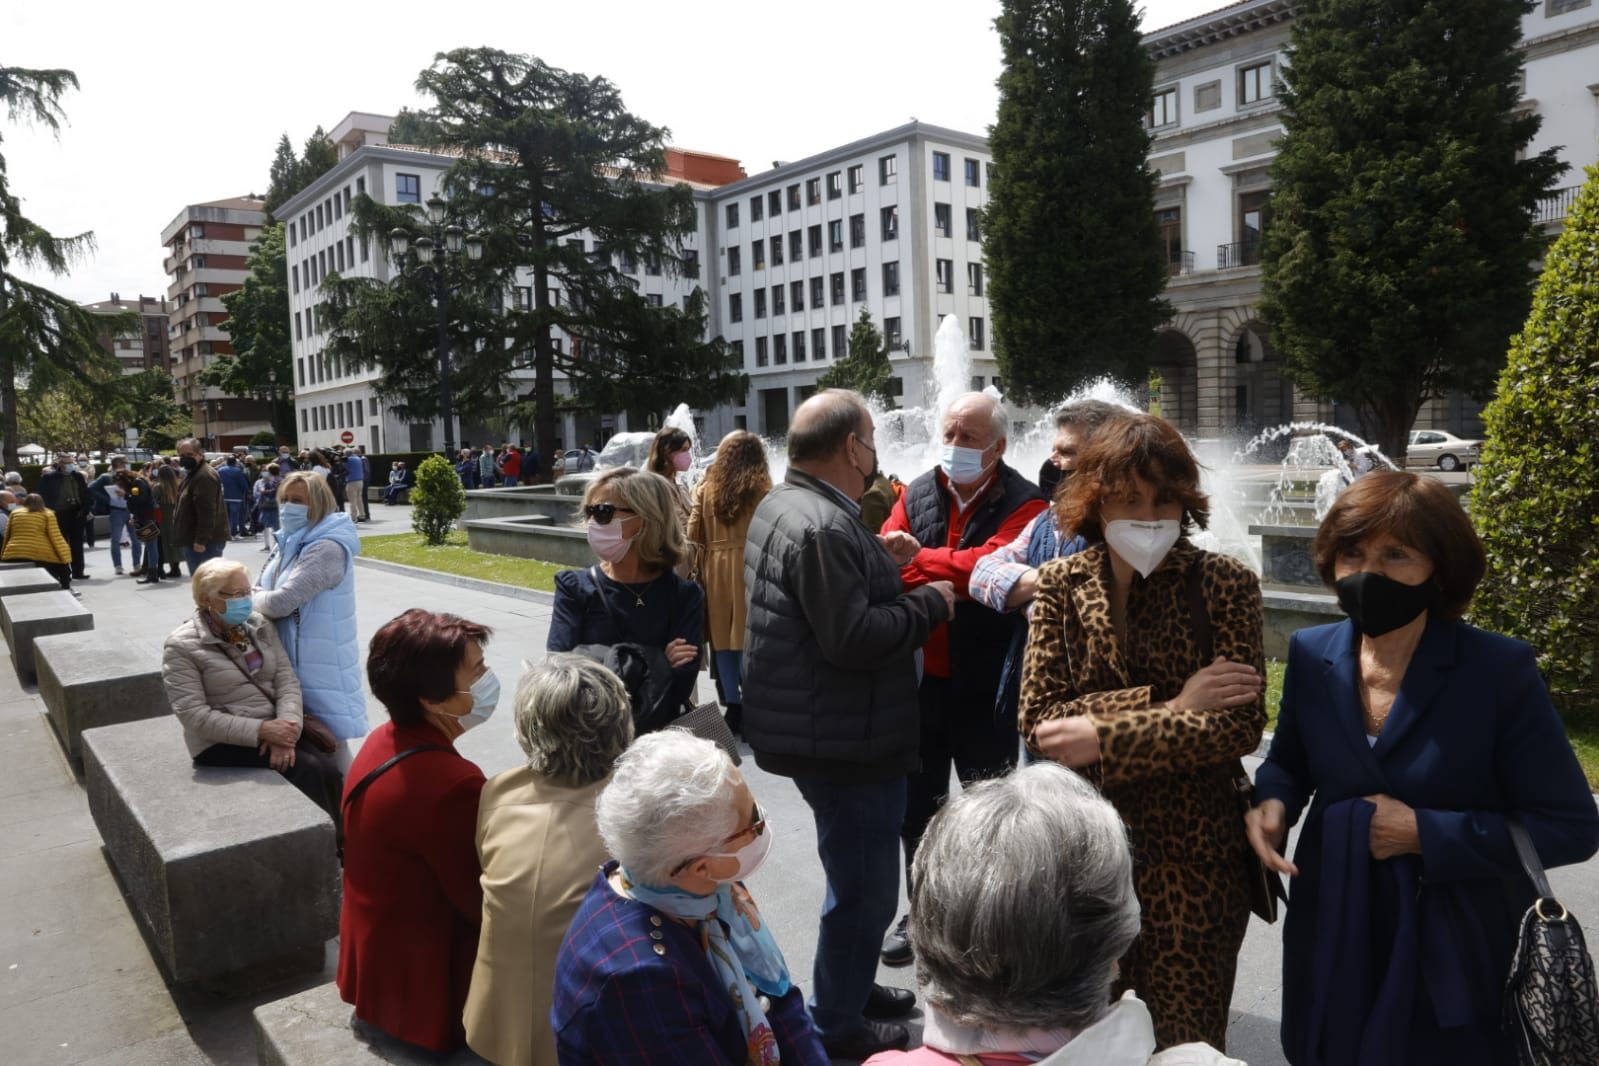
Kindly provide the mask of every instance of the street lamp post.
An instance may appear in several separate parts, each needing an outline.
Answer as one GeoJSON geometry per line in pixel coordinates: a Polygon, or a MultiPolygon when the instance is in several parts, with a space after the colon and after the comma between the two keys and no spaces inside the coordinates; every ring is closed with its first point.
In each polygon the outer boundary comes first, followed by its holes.
{"type": "MultiPolygon", "coordinates": [[[[450,372],[448,326],[448,301],[452,290],[448,277],[448,257],[458,257],[463,250],[470,261],[480,261],[483,251],[483,241],[477,234],[463,236],[462,228],[454,224],[446,225],[447,203],[436,193],[427,200],[426,219],[429,225],[428,233],[414,241],[418,269],[431,272],[437,313],[436,350],[439,378],[439,406],[443,429],[443,448],[446,458],[453,462],[455,449],[450,372]]],[[[413,243],[407,230],[398,228],[389,233],[389,243],[392,256],[404,272],[407,254],[413,243]]]]}

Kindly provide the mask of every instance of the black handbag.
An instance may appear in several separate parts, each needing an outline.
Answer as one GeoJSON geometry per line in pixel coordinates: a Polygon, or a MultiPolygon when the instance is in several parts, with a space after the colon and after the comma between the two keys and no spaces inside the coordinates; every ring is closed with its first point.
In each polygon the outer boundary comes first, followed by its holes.
{"type": "Polygon", "coordinates": [[[1521,919],[1517,946],[1505,988],[1503,1019],[1506,1031],[1512,1037],[1520,1066],[1558,1066],[1599,1063],[1599,999],[1593,963],[1577,920],[1553,895],[1532,841],[1518,818],[1507,815],[1507,828],[1522,866],[1538,895],[1521,919]]]}

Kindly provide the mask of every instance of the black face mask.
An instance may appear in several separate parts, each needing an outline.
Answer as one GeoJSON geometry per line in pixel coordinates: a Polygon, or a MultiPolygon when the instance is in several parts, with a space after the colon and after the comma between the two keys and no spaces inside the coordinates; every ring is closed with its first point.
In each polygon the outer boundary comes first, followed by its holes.
{"type": "Polygon", "coordinates": [[[1055,464],[1054,459],[1046,459],[1040,469],[1037,482],[1041,490],[1046,498],[1053,498],[1059,484],[1068,477],[1070,472],[1060,470],[1055,464]]]}
{"type": "Polygon", "coordinates": [[[1339,579],[1335,584],[1339,605],[1354,622],[1359,630],[1368,637],[1378,637],[1406,625],[1432,606],[1436,597],[1436,584],[1430,580],[1417,585],[1408,585],[1374,572],[1362,571],[1339,579]]]}
{"type": "Polygon", "coordinates": [[[199,461],[192,456],[181,456],[179,460],[181,466],[187,471],[192,472],[197,469],[199,465],[199,461]]]}

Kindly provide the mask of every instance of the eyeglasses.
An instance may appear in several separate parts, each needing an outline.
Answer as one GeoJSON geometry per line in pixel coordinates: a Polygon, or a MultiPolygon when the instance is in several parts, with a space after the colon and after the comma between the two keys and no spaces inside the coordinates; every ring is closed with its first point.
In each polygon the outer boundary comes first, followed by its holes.
{"type": "Polygon", "coordinates": [[[632,509],[615,505],[611,503],[601,503],[583,507],[585,516],[600,525],[609,525],[616,513],[635,514],[638,513],[632,509]]]}
{"type": "MultiPolygon", "coordinates": [[[[719,843],[717,847],[726,847],[742,837],[748,836],[752,840],[758,838],[766,831],[767,821],[761,809],[757,803],[752,810],[752,820],[750,825],[734,833],[719,843]]],[[[698,859],[706,856],[695,856],[685,860],[671,870],[669,876],[675,876],[698,859]]]]}

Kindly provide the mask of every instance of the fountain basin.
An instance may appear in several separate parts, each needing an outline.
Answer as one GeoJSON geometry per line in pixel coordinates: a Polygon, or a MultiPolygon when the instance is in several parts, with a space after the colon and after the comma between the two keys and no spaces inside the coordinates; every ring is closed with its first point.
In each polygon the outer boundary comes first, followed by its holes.
{"type": "Polygon", "coordinates": [[[471,520],[539,515],[558,525],[577,525],[580,501],[569,495],[559,495],[551,486],[536,486],[470,490],[466,492],[466,520],[471,520]]]}
{"type": "Polygon", "coordinates": [[[462,520],[461,525],[467,533],[469,546],[472,550],[513,557],[538,560],[562,566],[587,567],[595,561],[584,529],[553,524],[548,516],[536,514],[518,516],[462,520]]]}
{"type": "Polygon", "coordinates": [[[1264,614],[1263,647],[1267,659],[1287,660],[1290,637],[1299,630],[1342,620],[1346,616],[1332,595],[1325,593],[1291,592],[1276,590],[1263,590],[1264,614]]]}
{"type": "Polygon", "coordinates": [[[1326,595],[1326,588],[1315,566],[1311,549],[1318,527],[1311,525],[1249,525],[1248,534],[1261,537],[1261,579],[1263,588],[1274,588],[1296,592],[1314,591],[1326,595]]]}

